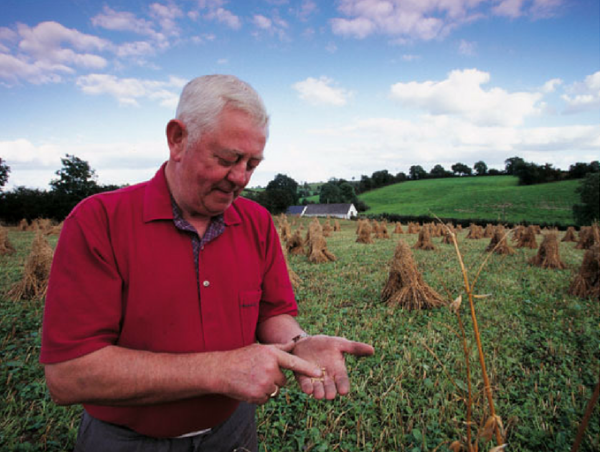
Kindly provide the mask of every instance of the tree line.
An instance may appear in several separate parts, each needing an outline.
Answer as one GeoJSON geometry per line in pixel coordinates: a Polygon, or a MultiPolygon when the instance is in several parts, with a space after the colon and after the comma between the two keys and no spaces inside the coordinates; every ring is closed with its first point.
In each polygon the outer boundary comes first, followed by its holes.
{"type": "Polygon", "coordinates": [[[95,171],[90,167],[89,163],[73,155],[66,154],[65,158],[61,158],[62,168],[55,173],[58,177],[50,182],[50,190],[33,189],[20,186],[5,192],[1,190],[8,180],[10,169],[6,162],[0,159],[0,219],[5,223],[14,224],[23,219],[30,221],[37,218],[45,218],[52,219],[58,222],[62,221],[81,200],[96,193],[118,189],[119,185],[101,185],[97,183],[97,177],[95,171]]]}
{"type": "Polygon", "coordinates": [[[472,168],[463,163],[457,162],[451,166],[451,171],[446,170],[442,165],[436,164],[428,173],[421,165],[414,165],[409,168],[408,174],[401,172],[393,175],[386,170],[376,171],[370,176],[362,175],[360,180],[354,184],[357,195],[374,189],[397,183],[413,180],[431,179],[453,177],[478,176],[513,175],[519,179],[519,185],[528,185],[553,182],[571,179],[582,179],[589,173],[600,173],[600,162],[583,163],[579,162],[572,165],[565,171],[555,168],[550,164],[538,165],[532,162],[527,162],[519,157],[512,157],[505,160],[505,170],[489,169],[486,163],[482,161],[476,162],[472,168]]]}
{"type": "MultiPolygon", "coordinates": [[[[264,190],[246,189],[243,196],[254,200],[274,214],[285,212],[290,206],[309,203],[308,197],[318,195],[318,203],[353,203],[359,212],[365,212],[369,207],[357,196],[368,191],[405,181],[452,177],[510,175],[518,177],[520,186],[572,179],[583,179],[578,191],[582,202],[574,207],[574,215],[578,224],[589,224],[598,217],[598,179],[600,175],[600,164],[597,160],[590,163],[575,163],[566,171],[555,168],[550,164],[538,165],[518,157],[512,157],[505,160],[505,170],[489,169],[485,162],[479,161],[471,167],[459,162],[451,166],[450,172],[441,165],[436,165],[428,172],[419,165],[410,166],[408,174],[401,172],[394,175],[387,170],[374,171],[371,176],[362,175],[359,181],[333,178],[313,189],[307,182],[301,185],[292,178],[283,174],[277,174],[264,190]]],[[[61,161],[63,167],[56,172],[57,178],[50,182],[51,190],[43,190],[18,187],[10,191],[1,191],[9,178],[10,168],[0,157],[0,219],[7,223],[15,223],[23,219],[50,218],[61,222],[79,201],[93,194],[116,189],[121,186],[98,184],[96,174],[89,164],[75,156],[67,154],[61,161]]]]}

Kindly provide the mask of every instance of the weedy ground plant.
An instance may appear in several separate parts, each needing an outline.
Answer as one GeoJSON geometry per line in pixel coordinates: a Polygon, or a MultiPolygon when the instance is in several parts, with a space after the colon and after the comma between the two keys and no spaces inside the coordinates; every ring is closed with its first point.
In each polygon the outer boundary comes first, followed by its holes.
{"type": "MultiPolygon", "coordinates": [[[[475,320],[469,315],[460,314],[464,338],[455,311],[446,306],[427,310],[407,310],[381,303],[380,294],[389,276],[390,264],[400,237],[413,247],[419,237],[406,232],[391,239],[374,239],[371,245],[356,243],[356,222],[341,221],[341,230],[326,238],[327,247],[337,260],[318,264],[309,263],[307,254],[288,255],[289,264],[302,281],[296,292],[300,310],[299,321],[310,333],[339,335],[374,344],[377,354],[365,359],[349,358],[347,363],[352,385],[351,395],[331,401],[317,401],[301,393],[291,374],[280,395],[259,408],[257,417],[261,452],[337,451],[450,451],[477,445],[479,451],[488,451],[506,442],[508,451],[569,451],[574,445],[596,387],[600,370],[599,301],[591,296],[570,295],[569,288],[582,267],[587,249],[577,249],[574,242],[559,242],[559,252],[566,269],[545,269],[528,263],[538,250],[518,247],[512,256],[486,252],[487,240],[465,240],[468,231],[456,231],[466,274],[475,275],[486,258],[485,270],[477,274],[475,295],[490,295],[484,298],[473,297],[489,385],[485,383],[476,343],[471,339],[475,320]],[[501,443],[496,436],[496,422],[489,422],[488,386],[492,391],[495,414],[502,419],[501,443]],[[467,439],[467,426],[471,427],[471,439],[467,439]]],[[[81,407],[56,407],[49,397],[38,360],[43,306],[42,298],[15,301],[8,298],[8,290],[21,279],[35,232],[12,229],[7,233],[16,253],[0,256],[0,391],[4,396],[0,408],[0,451],[69,451],[73,448],[81,407]]],[[[469,310],[463,275],[454,246],[434,237],[435,251],[412,250],[414,260],[426,283],[450,300],[463,293],[462,311],[469,310]]],[[[596,403],[589,413],[587,425],[580,437],[579,451],[600,451],[600,407],[596,403]]],[[[310,220],[291,220],[292,229],[307,228],[310,220]]],[[[48,240],[53,247],[58,237],[49,235],[48,240]]]]}

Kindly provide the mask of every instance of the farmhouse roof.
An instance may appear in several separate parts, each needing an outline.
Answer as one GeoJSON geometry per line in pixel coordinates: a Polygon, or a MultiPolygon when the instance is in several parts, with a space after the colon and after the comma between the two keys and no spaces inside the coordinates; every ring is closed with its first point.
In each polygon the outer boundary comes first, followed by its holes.
{"type": "Polygon", "coordinates": [[[307,208],[303,215],[317,215],[321,216],[332,215],[347,215],[353,204],[349,203],[343,204],[310,204],[306,206],[307,208]]]}
{"type": "Polygon", "coordinates": [[[301,216],[303,214],[306,207],[307,206],[289,206],[286,212],[287,215],[299,215],[301,216]]]}

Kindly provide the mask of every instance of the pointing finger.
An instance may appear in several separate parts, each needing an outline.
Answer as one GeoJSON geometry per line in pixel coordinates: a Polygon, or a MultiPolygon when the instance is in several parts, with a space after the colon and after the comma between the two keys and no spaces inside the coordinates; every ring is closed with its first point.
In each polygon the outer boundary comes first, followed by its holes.
{"type": "Polygon", "coordinates": [[[322,370],[316,365],[296,356],[276,348],[275,350],[279,367],[294,371],[295,373],[304,375],[311,378],[320,378],[322,375],[322,370]]]}
{"type": "Polygon", "coordinates": [[[290,352],[294,349],[295,345],[295,343],[294,341],[290,341],[284,344],[272,344],[273,346],[274,347],[285,352],[290,352]]]}

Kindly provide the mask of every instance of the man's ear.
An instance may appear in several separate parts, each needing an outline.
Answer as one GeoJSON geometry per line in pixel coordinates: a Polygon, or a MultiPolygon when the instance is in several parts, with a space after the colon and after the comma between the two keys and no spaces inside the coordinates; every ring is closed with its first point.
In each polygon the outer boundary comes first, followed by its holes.
{"type": "Polygon", "coordinates": [[[166,133],[168,144],[170,151],[170,160],[179,161],[185,150],[187,141],[187,132],[185,124],[179,120],[173,119],[167,124],[166,133]]]}

